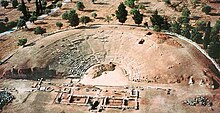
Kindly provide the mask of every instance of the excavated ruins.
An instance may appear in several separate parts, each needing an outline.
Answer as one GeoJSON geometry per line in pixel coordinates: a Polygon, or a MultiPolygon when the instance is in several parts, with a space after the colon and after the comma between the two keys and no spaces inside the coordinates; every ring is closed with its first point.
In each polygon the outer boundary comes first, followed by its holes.
{"type": "Polygon", "coordinates": [[[93,112],[102,111],[107,113],[113,112],[112,109],[119,109],[119,112],[126,110],[134,112],[178,112],[182,113],[192,111],[200,112],[210,110],[219,110],[218,95],[215,94],[216,98],[212,98],[213,94],[212,89],[217,89],[219,86],[219,72],[211,60],[206,56],[192,44],[173,35],[169,35],[162,32],[155,32],[145,28],[141,27],[114,25],[94,25],[87,27],[81,27],[41,37],[37,40],[33,42],[29,42],[31,46],[21,47],[10,56],[0,67],[1,78],[13,78],[13,80],[7,80],[1,83],[0,85],[5,87],[0,90],[11,89],[15,89],[14,93],[15,97],[15,101],[4,109],[7,112],[26,112],[26,109],[33,113],[44,112],[53,113],[62,110],[69,112],[93,112]],[[187,106],[205,106],[210,108],[191,108],[187,106]],[[31,79],[26,82],[20,79],[31,79]]]}
{"type": "MultiPolygon", "coordinates": [[[[120,85],[126,85],[128,81],[154,83],[185,83],[192,82],[197,84],[202,83],[212,86],[214,80],[213,75],[219,75],[219,73],[211,62],[201,53],[196,48],[185,41],[179,39],[174,36],[154,32],[144,28],[126,26],[110,25],[96,25],[88,27],[80,28],[66,31],[42,38],[41,40],[37,41],[35,45],[21,48],[4,64],[1,66],[1,70],[3,77],[10,78],[38,78],[42,77],[47,78],[60,78],[64,76],[69,76],[82,79],[83,83],[89,84],[88,80],[83,79],[90,79],[94,81],[90,83],[96,83],[102,85],[117,85],[115,81],[122,81],[117,83],[120,85]],[[101,83],[107,76],[109,83],[101,83]]],[[[215,87],[219,87],[217,83],[215,87]]]]}

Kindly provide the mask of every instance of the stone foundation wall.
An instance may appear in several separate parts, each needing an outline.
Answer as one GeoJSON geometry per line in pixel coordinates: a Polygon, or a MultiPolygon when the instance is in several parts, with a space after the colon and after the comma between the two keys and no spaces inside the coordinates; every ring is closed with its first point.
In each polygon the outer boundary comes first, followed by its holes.
{"type": "Polygon", "coordinates": [[[52,70],[48,68],[50,67],[41,68],[37,67],[32,67],[34,68],[29,68],[19,69],[15,68],[7,69],[4,70],[3,75],[4,78],[21,79],[28,79],[43,78],[41,77],[46,78],[56,78],[58,77],[57,74],[56,70],[52,70]]]}

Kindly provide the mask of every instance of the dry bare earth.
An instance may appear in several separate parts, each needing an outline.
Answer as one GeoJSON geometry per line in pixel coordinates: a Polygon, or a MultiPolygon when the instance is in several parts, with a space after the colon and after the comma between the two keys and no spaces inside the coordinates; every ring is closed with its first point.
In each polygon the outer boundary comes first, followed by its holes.
{"type": "MultiPolygon", "coordinates": [[[[53,15],[47,17],[43,20],[36,21],[36,24],[31,25],[29,31],[19,31],[15,32],[10,35],[2,36],[1,39],[0,43],[1,47],[0,52],[0,57],[1,59],[11,53],[11,51],[17,49],[16,44],[18,39],[21,38],[27,38],[29,42],[37,37],[39,37],[34,35],[32,30],[37,26],[41,26],[47,29],[47,32],[57,31],[57,27],[55,25],[56,22],[59,21],[64,23],[63,29],[68,27],[69,23],[68,25],[67,21],[61,19],[61,14],[68,10],[73,9],[75,9],[75,0],[72,1],[74,2],[66,4],[53,15]],[[46,23],[47,24],[42,24],[42,23],[46,23]]],[[[83,1],[85,5],[85,11],[77,11],[80,17],[81,16],[85,15],[90,16],[93,11],[97,13],[97,19],[94,19],[92,23],[99,23],[97,24],[103,23],[107,24],[107,23],[103,21],[104,17],[108,15],[114,14],[120,2],[123,2],[123,0],[116,0],[118,1],[112,0],[97,0],[96,4],[92,4],[90,0],[83,0],[83,1]]],[[[166,5],[162,1],[158,2],[157,0],[140,0],[139,3],[143,3],[146,7],[146,11],[142,11],[146,17],[143,21],[149,21],[149,16],[150,16],[152,11],[156,9],[163,15],[168,15],[166,16],[174,19],[177,18],[180,14],[180,12],[177,12],[172,9],[166,5]]],[[[12,9],[10,4],[7,9],[3,9],[1,6],[0,9],[1,14],[0,18],[4,18],[5,16],[9,17],[9,20],[14,20],[19,18],[20,14],[16,9],[12,9]]],[[[203,13],[201,13],[201,9],[198,7],[197,9],[193,9],[189,7],[191,11],[192,15],[201,16],[202,18],[200,19],[211,20],[212,20],[212,24],[218,17],[216,16],[208,16],[203,13]]],[[[131,15],[129,15],[128,19],[125,24],[134,24],[133,20],[131,15]]],[[[34,9],[34,1],[30,1],[32,2],[29,4],[27,2],[27,6],[30,7],[30,11],[34,9]]],[[[111,24],[119,24],[119,22],[113,16],[113,21],[109,23],[111,24]]],[[[128,11],[131,9],[127,7],[128,11]]]]}
{"type": "Polygon", "coordinates": [[[199,83],[201,79],[205,79],[209,80],[209,75],[204,75],[203,69],[214,69],[212,64],[197,50],[191,45],[174,37],[162,34],[153,33],[152,35],[146,35],[147,31],[144,29],[135,27],[125,26],[103,25],[105,26],[94,26],[89,28],[70,30],[50,36],[44,38],[36,42],[36,45],[18,49],[18,52],[7,62],[5,70],[9,69],[13,66],[17,69],[21,69],[39,67],[44,67],[48,65],[50,68],[68,75],[70,71],[74,71],[71,74],[83,75],[89,67],[99,63],[107,62],[114,62],[119,64],[124,69],[126,74],[130,80],[139,81],[141,80],[149,82],[168,83],[175,83],[179,81],[185,83],[187,82],[189,77],[193,76],[197,84],[199,83]],[[145,40],[143,44],[138,44],[141,39],[145,40]]]}
{"type": "MultiPolygon", "coordinates": [[[[13,66],[22,69],[33,67],[44,67],[50,64],[50,68],[65,73],[66,76],[70,70],[83,75],[90,66],[86,65],[87,64],[94,65],[98,63],[104,63],[115,62],[120,64],[120,66],[127,72],[114,77],[109,77],[110,81],[115,81],[122,78],[127,78],[123,80],[123,83],[111,82],[106,84],[105,79],[102,75],[97,82],[94,78],[94,83],[89,83],[87,84],[100,85],[125,85],[128,83],[135,84],[137,83],[128,81],[128,78],[134,79],[136,80],[142,78],[145,82],[142,84],[146,85],[146,82],[160,83],[175,83],[180,80],[180,86],[185,86],[188,81],[188,77],[192,75],[196,81],[196,86],[192,88],[188,89],[188,86],[184,88],[180,91],[178,96],[170,97],[166,96],[163,92],[151,91],[143,93],[143,97],[146,98],[146,107],[136,112],[164,112],[187,112],[191,111],[200,112],[207,111],[207,108],[200,107],[196,108],[192,108],[181,105],[182,96],[189,97],[189,96],[198,94],[211,95],[209,90],[205,88],[197,87],[201,79],[208,78],[203,72],[204,69],[209,69],[213,67],[212,63],[205,58],[202,54],[191,45],[175,37],[167,36],[159,33],[153,33],[152,35],[146,36],[147,30],[138,27],[112,25],[108,26],[94,26],[91,28],[82,28],[67,31],[40,39],[40,36],[34,35],[32,31],[28,32],[24,31],[18,31],[0,38],[5,40],[0,42],[1,46],[1,57],[5,56],[13,50],[17,48],[16,43],[19,38],[28,38],[29,41],[39,39],[34,46],[30,46],[23,48],[19,48],[17,53],[4,65],[0,67],[2,69],[9,69],[13,66]],[[141,39],[145,39],[144,44],[137,44],[141,39]],[[164,108],[163,106],[167,106],[167,103],[173,103],[164,108]],[[161,109],[154,108],[159,105],[161,109]],[[78,45],[76,40],[81,40],[78,45]],[[87,61],[84,65],[82,61],[87,61]],[[192,94],[188,95],[191,91],[192,94]],[[76,72],[78,70],[81,72],[76,72]]],[[[47,94],[40,92],[32,94],[27,101],[29,102],[19,105],[18,103],[15,110],[13,111],[14,106],[7,106],[5,112],[24,112],[31,111],[36,112],[40,111],[45,112],[59,112],[64,107],[66,108],[67,112],[72,110],[72,106],[52,105],[48,104],[54,96],[53,94],[47,94]]],[[[88,0],[84,1],[86,7],[85,12],[78,12],[80,16],[85,15],[91,16],[91,10],[96,10],[99,18],[114,13],[118,5],[122,1],[104,1],[105,4],[93,4],[88,0]]],[[[56,31],[55,22],[60,21],[65,22],[64,28],[67,28],[68,24],[65,20],[61,20],[61,15],[57,17],[48,17],[43,21],[50,24],[42,24],[34,25],[31,27],[42,26],[49,29],[48,31],[56,31]]],[[[156,0],[147,5],[149,9],[158,8],[165,10],[165,14],[175,17],[181,13],[175,13],[162,2],[158,3],[156,0]]],[[[216,98],[214,109],[216,113],[219,111],[219,98],[216,98]]],[[[65,7],[70,8],[74,7],[74,3],[65,5],[62,10],[58,10],[60,14],[65,11],[65,7]]],[[[101,23],[103,22],[102,18],[94,20],[94,23],[101,23]]],[[[130,15],[127,23],[132,24],[133,23],[130,15]]],[[[114,17],[114,21],[110,24],[118,24],[114,17]]],[[[88,108],[79,108],[75,108],[84,111],[88,108]]],[[[119,111],[107,111],[105,112],[119,112],[119,111]]],[[[145,18],[146,22],[150,18],[145,18]]],[[[215,95],[219,95],[217,91],[215,95]]],[[[96,2],[101,2],[100,0],[96,2]]]]}

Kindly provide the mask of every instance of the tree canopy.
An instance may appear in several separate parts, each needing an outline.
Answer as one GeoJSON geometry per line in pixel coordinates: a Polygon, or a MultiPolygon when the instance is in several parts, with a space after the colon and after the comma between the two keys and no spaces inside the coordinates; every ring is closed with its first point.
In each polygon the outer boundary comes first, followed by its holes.
{"type": "Polygon", "coordinates": [[[85,7],[83,3],[83,2],[78,1],[76,4],[76,6],[79,11],[83,11],[83,10],[85,7]]]}
{"type": "Polygon", "coordinates": [[[125,5],[131,8],[133,8],[135,5],[135,0],[125,0],[125,5]]]}
{"type": "Polygon", "coordinates": [[[87,23],[91,21],[91,19],[87,16],[82,16],[80,19],[80,21],[81,23],[86,25],[87,23]]]}
{"type": "Polygon", "coordinates": [[[118,5],[118,10],[116,10],[115,14],[116,12],[116,17],[119,21],[119,22],[123,24],[123,22],[124,24],[127,19],[128,11],[126,10],[126,6],[122,3],[120,3],[119,7],[118,5]]]}
{"type": "Polygon", "coordinates": [[[23,46],[27,43],[27,39],[25,38],[21,38],[22,39],[19,39],[17,44],[19,45],[17,46],[23,46]]]}
{"type": "Polygon", "coordinates": [[[202,13],[203,12],[207,14],[209,14],[210,13],[212,9],[211,6],[207,5],[204,5],[202,9],[202,13]]]}
{"type": "Polygon", "coordinates": [[[16,8],[18,5],[19,4],[17,0],[12,0],[12,4],[13,8],[16,8]]]}
{"type": "Polygon", "coordinates": [[[140,11],[138,9],[137,12],[134,13],[132,19],[133,17],[133,19],[136,25],[137,23],[138,25],[142,23],[143,19],[143,14],[140,14],[140,11]]]}
{"type": "Polygon", "coordinates": [[[5,8],[9,5],[8,1],[6,0],[2,0],[1,2],[1,6],[5,8]]]}

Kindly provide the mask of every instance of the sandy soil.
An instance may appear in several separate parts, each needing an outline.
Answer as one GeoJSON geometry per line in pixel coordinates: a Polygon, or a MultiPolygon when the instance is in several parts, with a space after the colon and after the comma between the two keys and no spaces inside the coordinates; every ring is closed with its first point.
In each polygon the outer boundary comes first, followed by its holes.
{"type": "Polygon", "coordinates": [[[123,69],[119,68],[121,67],[116,66],[116,69],[113,71],[107,71],[103,72],[101,76],[94,78],[92,77],[95,75],[86,75],[82,78],[84,79],[81,79],[80,83],[88,85],[98,85],[113,86],[121,86],[128,85],[128,78],[127,78],[125,73],[124,73],[123,69]]]}
{"type": "MultiPolygon", "coordinates": [[[[33,29],[38,26],[41,26],[47,29],[47,32],[57,31],[55,24],[58,21],[62,22],[65,25],[61,28],[63,29],[68,28],[68,24],[66,20],[62,20],[61,17],[62,13],[73,8],[75,9],[75,2],[77,1],[74,1],[71,3],[66,4],[53,15],[51,15],[45,18],[45,20],[39,20],[29,28],[28,37],[25,35],[26,31],[15,32],[11,35],[7,35],[2,37],[1,38],[0,44],[3,49],[0,50],[0,58],[2,58],[8,55],[13,50],[17,48],[16,45],[18,39],[21,38],[27,38],[29,41],[39,36],[37,36],[33,34],[33,29]],[[12,45],[7,45],[10,43],[12,45]]],[[[104,23],[106,24],[107,23],[102,20],[108,15],[114,14],[116,9],[117,9],[118,4],[124,0],[107,0],[105,1],[97,0],[96,4],[92,4],[90,0],[84,0],[85,10],[86,11],[77,11],[80,17],[81,16],[86,15],[91,17],[91,12],[96,12],[98,16],[97,17],[97,18],[93,20],[92,24],[100,23],[104,23]]],[[[160,1],[142,0],[138,2],[146,6],[146,10],[142,11],[146,17],[143,22],[148,21],[150,24],[149,19],[150,15],[153,10],[158,9],[160,13],[161,14],[171,18],[177,18],[177,16],[181,14],[181,12],[177,12],[172,9],[160,1]]],[[[7,9],[0,7],[0,11],[1,13],[0,18],[4,18],[5,16],[9,17],[9,20],[15,20],[19,18],[20,14],[16,9],[12,9],[10,4],[7,9]]],[[[213,25],[218,18],[218,16],[213,16],[205,15],[205,14],[201,12],[201,7],[200,9],[198,5],[198,8],[194,9],[191,8],[193,7],[189,7],[191,11],[191,15],[201,16],[201,20],[211,20],[213,25]]],[[[132,21],[132,17],[129,13],[128,19],[125,24],[134,24],[133,19],[132,21]]],[[[29,8],[31,11],[34,7],[34,1],[30,1],[32,2],[26,4],[29,8]]],[[[218,8],[219,4],[210,4],[216,9],[212,11],[214,12],[218,12],[219,10],[218,8]]],[[[119,22],[117,21],[115,17],[112,17],[113,21],[110,22],[110,24],[118,24],[119,22]]],[[[128,11],[131,9],[127,7],[128,11]]],[[[195,23],[195,20],[191,22],[195,23]]]]}
{"type": "MultiPolygon", "coordinates": [[[[114,16],[109,25],[103,25],[92,27],[81,27],[46,37],[33,34],[33,29],[38,26],[46,27],[48,32],[58,31],[55,25],[57,21],[63,22],[65,26],[61,29],[69,28],[67,21],[61,19],[61,14],[70,9],[74,8],[75,4],[74,2],[65,5],[54,14],[47,17],[43,20],[39,20],[30,26],[28,31],[22,30],[0,37],[0,58],[2,59],[14,50],[18,52],[4,65],[0,66],[0,72],[13,66],[18,69],[22,68],[43,67],[50,64],[50,68],[68,75],[70,70],[80,70],[79,75],[87,69],[84,65],[82,61],[86,61],[86,64],[94,65],[101,62],[108,62],[112,61],[121,64],[122,68],[126,70],[126,73],[119,68],[113,71],[108,71],[103,73],[99,77],[92,79],[92,75],[85,75],[81,82],[86,84],[99,85],[121,86],[125,85],[144,86],[151,85],[155,87],[170,87],[176,91],[172,96],[166,95],[166,91],[159,91],[155,89],[141,92],[141,107],[139,111],[122,111],[125,112],[137,112],[141,113],[146,112],[152,113],[153,112],[157,113],[166,112],[172,113],[201,112],[212,112],[204,107],[192,107],[181,105],[182,100],[192,96],[201,95],[215,96],[214,105],[214,112],[218,113],[220,108],[219,97],[219,90],[213,92],[204,85],[201,87],[198,85],[201,79],[210,79],[210,75],[204,75],[203,69],[212,69],[213,65],[197,50],[191,45],[170,35],[168,39],[160,37],[168,37],[163,34],[154,32],[149,37],[145,34],[152,31],[133,26],[132,16],[130,14],[124,26],[120,26],[118,22],[114,16]],[[27,38],[29,43],[36,41],[33,45],[18,49],[17,42],[18,38],[27,38]],[[189,87],[187,84],[189,76],[193,76],[196,81],[195,85],[189,87]],[[144,44],[138,44],[141,39],[145,40],[144,44]],[[78,45],[75,42],[82,39],[78,45]],[[95,61],[88,61],[91,59],[95,61]]],[[[51,104],[56,94],[52,93],[38,92],[30,93],[26,91],[33,82],[29,81],[3,80],[1,78],[0,87],[15,87],[20,92],[13,94],[17,97],[15,101],[4,108],[5,112],[14,113],[27,113],[31,112],[42,113],[46,112],[51,113],[64,111],[68,113],[73,111],[78,113],[83,112],[87,112],[87,108],[75,106],[57,105],[51,104]]],[[[90,0],[84,0],[85,11],[76,11],[81,16],[86,15],[91,17],[91,13],[95,11],[99,16],[89,24],[108,24],[102,20],[107,15],[115,14],[114,13],[118,5],[123,0],[97,0],[97,4],[92,4],[90,0]]],[[[150,11],[158,9],[160,13],[174,19],[181,14],[168,7],[162,2],[147,0],[139,0],[146,6],[147,10],[143,11],[146,17],[144,20],[149,22],[150,11]]],[[[201,20],[211,20],[213,25],[219,16],[208,16],[201,12],[200,7],[193,9],[189,7],[193,16],[201,16],[201,20]]],[[[19,15],[18,11],[10,8],[6,9],[0,8],[0,12],[3,13],[0,17],[1,18],[8,14],[9,20],[15,20],[19,15]]],[[[118,110],[106,110],[105,113],[122,112],[118,110]]],[[[218,5],[213,6],[217,10],[213,10],[214,13],[219,11],[218,5]]],[[[56,82],[61,84],[66,81],[58,80],[56,82]]],[[[33,1],[32,2],[29,7],[32,7],[33,1]]],[[[195,24],[197,20],[191,22],[195,24]]]]}

